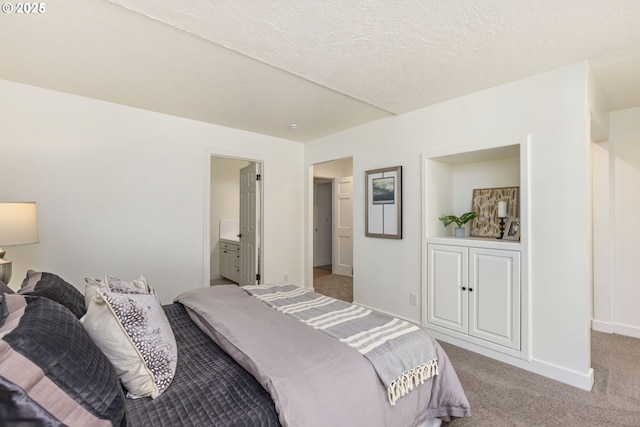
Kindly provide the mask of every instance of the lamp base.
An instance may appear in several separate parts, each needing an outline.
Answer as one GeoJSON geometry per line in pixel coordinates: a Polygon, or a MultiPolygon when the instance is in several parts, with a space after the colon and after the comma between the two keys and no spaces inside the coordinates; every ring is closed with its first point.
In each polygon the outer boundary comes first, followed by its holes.
{"type": "Polygon", "coordinates": [[[0,279],[3,283],[8,284],[11,278],[12,272],[12,262],[4,259],[5,251],[0,247],[0,279]]]}

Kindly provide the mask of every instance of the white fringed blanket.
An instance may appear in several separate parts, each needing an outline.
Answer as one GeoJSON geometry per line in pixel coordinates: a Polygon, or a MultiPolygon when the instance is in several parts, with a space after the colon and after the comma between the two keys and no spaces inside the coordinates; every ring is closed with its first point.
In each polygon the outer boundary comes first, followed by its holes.
{"type": "Polygon", "coordinates": [[[353,304],[330,298],[291,284],[246,286],[242,289],[272,307],[326,333],[357,350],[370,361],[387,390],[388,399],[391,405],[395,405],[398,399],[433,376],[438,374],[436,351],[428,334],[417,325],[353,304]]]}

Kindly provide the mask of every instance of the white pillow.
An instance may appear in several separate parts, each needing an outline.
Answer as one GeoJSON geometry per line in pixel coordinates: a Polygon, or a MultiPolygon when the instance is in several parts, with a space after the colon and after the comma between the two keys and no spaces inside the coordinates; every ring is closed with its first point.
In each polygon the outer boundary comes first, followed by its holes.
{"type": "Polygon", "coordinates": [[[175,373],[177,358],[177,348],[174,336],[163,309],[155,293],[142,276],[131,284],[111,276],[106,276],[104,281],[87,278],[87,289],[85,295],[87,299],[87,313],[80,320],[87,332],[115,367],[121,381],[128,391],[128,397],[157,397],[169,386],[175,373]]]}

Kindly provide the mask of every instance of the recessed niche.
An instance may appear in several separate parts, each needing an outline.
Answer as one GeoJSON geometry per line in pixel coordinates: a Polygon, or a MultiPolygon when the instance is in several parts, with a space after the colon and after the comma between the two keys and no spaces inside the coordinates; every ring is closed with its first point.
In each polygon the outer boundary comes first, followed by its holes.
{"type": "MultiPolygon", "coordinates": [[[[426,237],[452,237],[455,224],[445,227],[438,217],[451,214],[458,216],[472,210],[472,194],[474,189],[509,187],[520,187],[520,217],[527,210],[524,202],[526,194],[526,162],[527,136],[508,140],[472,145],[428,153],[424,156],[425,166],[425,191],[426,237]]],[[[466,223],[466,234],[469,238],[471,223],[466,223]]]]}

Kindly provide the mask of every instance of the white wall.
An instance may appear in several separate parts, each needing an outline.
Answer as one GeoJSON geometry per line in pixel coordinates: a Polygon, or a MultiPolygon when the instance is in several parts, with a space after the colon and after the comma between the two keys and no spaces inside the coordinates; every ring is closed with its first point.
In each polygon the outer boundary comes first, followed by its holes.
{"type": "MultiPolygon", "coordinates": [[[[419,322],[421,308],[409,305],[409,293],[421,294],[421,191],[421,155],[426,152],[531,134],[529,187],[530,201],[528,278],[531,306],[529,312],[530,362],[511,361],[528,369],[585,388],[590,388],[593,377],[590,368],[589,325],[591,311],[589,295],[590,266],[589,205],[589,146],[587,95],[587,64],[581,63],[442,103],[400,116],[382,119],[305,144],[305,169],[315,163],[353,155],[354,164],[354,298],[357,302],[419,322]],[[368,238],[364,236],[364,174],[366,170],[403,165],[403,240],[368,238]]],[[[308,197],[305,204],[308,231],[310,220],[308,197]]],[[[309,191],[309,173],[305,187],[309,191]]],[[[307,230],[307,247],[311,244],[307,230]]]]}
{"type": "MultiPolygon", "coordinates": [[[[459,216],[464,213],[472,210],[472,193],[474,189],[505,187],[516,187],[520,186],[520,158],[503,159],[483,162],[479,162],[454,165],[453,170],[453,214],[459,216]]],[[[449,227],[451,228],[455,227],[455,224],[449,227]]],[[[470,223],[466,225],[469,229],[470,223]]],[[[448,231],[452,234],[452,229],[448,231]]]]}
{"type": "Polygon", "coordinates": [[[596,282],[595,295],[594,328],[601,330],[632,336],[640,338],[640,312],[637,307],[637,302],[640,298],[640,290],[637,265],[640,254],[638,243],[640,236],[636,214],[640,209],[640,197],[638,197],[638,187],[640,183],[640,107],[610,113],[610,142],[604,147],[609,149],[601,157],[609,156],[608,165],[601,165],[602,175],[607,172],[611,206],[608,212],[612,219],[608,243],[611,249],[610,269],[599,273],[605,277],[596,282]]]}
{"type": "Polygon", "coordinates": [[[130,279],[143,274],[157,290],[163,302],[170,302],[178,293],[208,284],[209,268],[205,242],[209,235],[208,219],[204,215],[208,192],[210,156],[214,154],[263,160],[265,169],[265,238],[263,248],[266,281],[276,281],[289,274],[293,282],[302,281],[302,174],[303,144],[270,137],[0,80],[0,162],[2,169],[0,200],[33,200],[38,202],[40,244],[7,248],[7,258],[14,261],[12,288],[18,287],[28,268],[57,273],[83,291],[85,276],[100,277],[107,273],[130,279]]]}
{"type": "Polygon", "coordinates": [[[612,145],[608,142],[593,143],[593,210],[594,232],[594,293],[593,316],[593,329],[604,332],[613,332],[611,310],[612,302],[611,298],[612,286],[612,253],[611,249],[612,233],[613,193],[612,189],[613,179],[611,164],[612,158],[610,154],[612,145]]]}
{"type": "Polygon", "coordinates": [[[331,178],[337,178],[349,176],[352,176],[353,172],[353,163],[351,158],[345,158],[314,165],[314,177],[331,178]]]}

